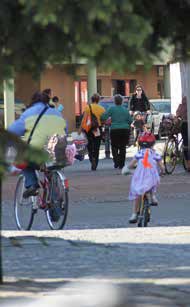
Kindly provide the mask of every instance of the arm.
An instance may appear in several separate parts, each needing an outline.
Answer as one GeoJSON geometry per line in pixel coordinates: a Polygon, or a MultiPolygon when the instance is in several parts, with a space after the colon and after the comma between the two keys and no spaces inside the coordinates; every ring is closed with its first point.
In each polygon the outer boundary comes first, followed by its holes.
{"type": "Polygon", "coordinates": [[[106,121],[110,116],[111,118],[111,112],[112,114],[111,109],[113,108],[109,108],[107,111],[102,114],[100,118],[101,120],[102,121],[106,121]]]}
{"type": "Polygon", "coordinates": [[[165,172],[165,170],[162,160],[159,160],[157,163],[161,171],[161,174],[164,174],[165,172]]]}
{"type": "Polygon", "coordinates": [[[8,131],[9,131],[19,136],[24,136],[25,132],[25,121],[23,115],[21,115],[20,118],[15,121],[8,127],[8,131]]]}

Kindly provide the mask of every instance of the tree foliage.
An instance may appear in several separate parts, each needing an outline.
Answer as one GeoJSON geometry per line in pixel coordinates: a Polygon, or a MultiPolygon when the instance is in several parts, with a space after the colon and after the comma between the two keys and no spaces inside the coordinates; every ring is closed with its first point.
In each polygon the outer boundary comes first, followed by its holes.
{"type": "Polygon", "coordinates": [[[156,0],[152,1],[146,0],[69,0],[0,0],[0,44],[1,48],[0,59],[0,70],[3,77],[11,75],[13,66],[16,71],[25,71],[40,72],[46,63],[72,62],[73,59],[80,58],[90,59],[96,63],[105,67],[117,70],[127,69],[133,69],[136,62],[151,63],[152,58],[165,48],[165,42],[175,46],[175,55],[184,57],[189,56],[190,39],[188,28],[190,9],[190,5],[189,0],[156,0]]]}
{"type": "Polygon", "coordinates": [[[47,159],[47,155],[44,151],[40,150],[28,145],[15,135],[7,131],[2,128],[0,128],[0,178],[8,166],[12,163],[21,163],[25,162],[30,163],[35,163],[40,165],[46,161],[47,159]]]}

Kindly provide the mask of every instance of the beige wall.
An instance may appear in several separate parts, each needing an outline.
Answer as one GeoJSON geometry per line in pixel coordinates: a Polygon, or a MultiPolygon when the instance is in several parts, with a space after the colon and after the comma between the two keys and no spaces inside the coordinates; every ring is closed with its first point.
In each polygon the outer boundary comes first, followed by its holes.
{"type": "Polygon", "coordinates": [[[40,89],[43,90],[46,88],[51,88],[53,91],[53,96],[55,95],[59,97],[60,103],[64,104],[64,109],[63,114],[66,119],[67,119],[69,126],[69,131],[74,130],[75,130],[75,118],[74,85],[74,81],[72,77],[66,71],[63,66],[55,66],[52,68],[46,69],[44,73],[41,76],[40,89]]]}
{"type": "Polygon", "coordinates": [[[32,78],[30,74],[23,73],[21,74],[17,74],[15,80],[15,98],[17,99],[21,99],[26,105],[30,103],[32,95],[37,91],[40,90],[40,82],[39,80],[35,80],[32,78]]]}

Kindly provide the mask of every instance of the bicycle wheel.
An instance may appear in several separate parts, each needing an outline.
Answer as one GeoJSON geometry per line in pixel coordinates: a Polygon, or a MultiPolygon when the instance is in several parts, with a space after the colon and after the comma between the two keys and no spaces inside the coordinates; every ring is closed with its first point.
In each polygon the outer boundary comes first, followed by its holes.
{"type": "Polygon", "coordinates": [[[24,180],[25,182],[24,176],[20,176],[17,182],[15,193],[14,202],[14,209],[16,224],[18,229],[21,230],[30,230],[31,228],[36,210],[33,209],[34,199],[36,197],[30,197],[26,199],[23,198],[23,193],[25,189],[24,186],[24,180]]]}
{"type": "Polygon", "coordinates": [[[144,196],[141,196],[140,203],[139,212],[138,216],[137,225],[138,227],[142,227],[143,225],[144,211],[144,196]]]}
{"type": "Polygon", "coordinates": [[[163,160],[164,158],[164,164],[166,173],[168,174],[172,174],[176,166],[177,160],[177,144],[175,139],[173,137],[172,139],[168,139],[165,146],[163,160]]]}
{"type": "Polygon", "coordinates": [[[66,222],[68,211],[68,186],[66,186],[65,182],[68,182],[67,181],[63,173],[59,171],[55,171],[51,173],[51,178],[49,188],[48,204],[48,208],[46,212],[46,215],[48,223],[51,229],[56,230],[58,230],[63,228],[66,222]]]}
{"type": "Polygon", "coordinates": [[[149,226],[148,225],[149,220],[150,222],[150,208],[148,206],[148,202],[145,206],[144,212],[143,225],[145,227],[149,226]]]}

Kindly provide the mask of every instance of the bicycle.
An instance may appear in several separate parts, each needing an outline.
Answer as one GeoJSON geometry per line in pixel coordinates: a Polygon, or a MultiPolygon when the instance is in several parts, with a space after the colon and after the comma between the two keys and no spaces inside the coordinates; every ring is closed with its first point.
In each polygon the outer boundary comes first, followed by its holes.
{"type": "Polygon", "coordinates": [[[25,180],[23,175],[19,176],[16,187],[14,201],[14,210],[16,223],[18,230],[30,230],[32,226],[35,216],[39,210],[44,210],[49,226],[52,230],[58,230],[63,228],[66,222],[67,217],[68,213],[68,207],[69,201],[68,197],[69,185],[68,180],[65,176],[63,170],[58,168],[56,166],[50,168],[46,167],[42,170],[37,172],[38,179],[40,187],[38,196],[32,196],[26,199],[23,198],[24,186],[24,182],[25,180]]]}
{"type": "Polygon", "coordinates": [[[177,125],[176,126],[174,122],[168,127],[167,128],[169,132],[168,137],[165,144],[163,156],[165,171],[168,174],[172,174],[175,169],[177,162],[182,162],[183,166],[185,170],[187,169],[186,165],[186,161],[184,155],[184,149],[183,141],[182,137],[180,133],[180,124],[177,125]]]}
{"type": "Polygon", "coordinates": [[[149,197],[149,193],[151,192],[146,192],[146,193],[140,196],[140,200],[139,211],[137,218],[137,226],[140,227],[147,227],[149,222],[150,222],[151,212],[151,206],[154,205],[150,202],[149,197]]]}

